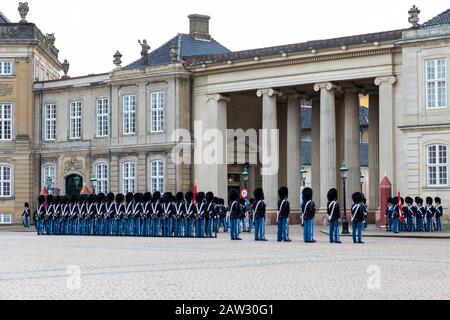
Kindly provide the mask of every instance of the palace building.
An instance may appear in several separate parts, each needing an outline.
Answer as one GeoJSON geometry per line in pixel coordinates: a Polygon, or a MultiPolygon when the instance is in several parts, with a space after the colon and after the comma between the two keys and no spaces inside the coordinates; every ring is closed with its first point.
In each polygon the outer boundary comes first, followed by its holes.
{"type": "Polygon", "coordinates": [[[24,201],[36,205],[35,200],[44,187],[54,194],[79,194],[84,185],[96,192],[190,191],[197,183],[199,190],[212,191],[225,199],[230,188],[242,188],[245,183],[251,194],[256,187],[263,187],[269,209],[275,211],[278,187],[285,184],[291,191],[291,205],[299,208],[300,170],[303,164],[307,172],[306,184],[314,188],[316,202],[322,212],[326,207],[326,193],[332,186],[342,190],[341,165],[344,160],[349,169],[346,184],[349,204],[351,193],[363,189],[367,196],[372,223],[380,219],[379,184],[386,176],[392,184],[392,190],[403,195],[441,196],[445,208],[450,204],[450,183],[448,175],[450,136],[449,60],[450,56],[450,9],[423,24],[419,23],[419,10],[414,6],[409,12],[409,25],[403,29],[236,52],[231,52],[209,34],[209,16],[189,15],[189,33],[179,33],[155,50],[147,53],[146,43],[142,43],[142,56],[130,65],[122,66],[120,51],[114,55],[114,68],[106,73],[70,78],[68,60],[60,62],[53,34],[44,35],[35,24],[26,21],[27,8],[20,7],[21,22],[13,23],[0,13],[0,223],[19,223],[24,201]],[[202,156],[209,147],[198,134],[214,128],[227,139],[216,151],[217,163],[201,163],[202,156]],[[234,148],[235,140],[247,141],[251,130],[279,130],[279,142],[261,135],[258,145],[247,143],[244,151],[234,148]],[[279,170],[263,175],[265,164],[249,162],[250,157],[270,153],[279,164],[279,170]],[[184,150],[178,150],[180,140],[172,135],[178,128],[190,131],[190,141],[183,141],[184,150]],[[192,161],[180,163],[174,159],[175,152],[192,161]],[[242,179],[244,168],[249,172],[248,181],[242,179]],[[241,152],[245,161],[232,161],[241,152]],[[229,129],[242,129],[231,136],[229,129]]]}

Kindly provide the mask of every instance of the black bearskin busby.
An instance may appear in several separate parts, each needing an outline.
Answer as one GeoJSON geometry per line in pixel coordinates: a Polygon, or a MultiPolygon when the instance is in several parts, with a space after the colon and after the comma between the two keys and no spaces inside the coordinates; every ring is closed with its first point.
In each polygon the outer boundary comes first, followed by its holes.
{"type": "Polygon", "coordinates": [[[115,195],[112,193],[108,193],[106,197],[107,202],[110,203],[114,202],[115,198],[115,195]]]}
{"type": "Polygon", "coordinates": [[[153,196],[153,201],[156,202],[161,200],[161,193],[158,191],[154,193],[153,196]]]}
{"type": "Polygon", "coordinates": [[[337,201],[338,197],[338,191],[334,188],[332,189],[330,189],[327,195],[327,198],[329,202],[336,201],[337,201]]]}
{"type": "Polygon", "coordinates": [[[310,188],[305,188],[302,193],[303,202],[307,202],[312,200],[313,194],[313,190],[310,188]]]}
{"type": "Polygon", "coordinates": [[[259,201],[264,200],[264,193],[263,189],[259,188],[254,191],[254,197],[256,201],[259,201]]]}
{"type": "Polygon", "coordinates": [[[60,196],[56,196],[54,199],[54,204],[57,205],[61,203],[61,197],[60,196]]]}
{"type": "Polygon", "coordinates": [[[116,203],[120,204],[124,202],[125,198],[126,197],[122,194],[120,193],[116,195],[116,203]]]}
{"type": "Polygon", "coordinates": [[[97,201],[97,196],[93,194],[90,194],[88,197],[88,203],[91,204],[97,201]]]}
{"type": "Polygon", "coordinates": [[[178,192],[176,195],[176,201],[181,203],[182,202],[184,201],[184,194],[182,192],[178,192]]]}
{"type": "Polygon", "coordinates": [[[142,200],[142,196],[144,196],[140,193],[136,193],[135,195],[134,193],[134,202],[136,203],[140,203],[142,200]]]}
{"type": "Polygon", "coordinates": [[[69,204],[70,201],[69,200],[68,196],[63,196],[62,199],[62,204],[67,205],[65,204],[69,204]]]}
{"type": "Polygon", "coordinates": [[[435,199],[435,203],[437,204],[441,204],[441,198],[440,197],[436,197],[435,199]]]}
{"type": "Polygon", "coordinates": [[[192,202],[192,201],[194,197],[193,193],[194,192],[190,191],[185,194],[185,198],[188,203],[191,202],[192,202]]]}
{"type": "Polygon", "coordinates": [[[352,199],[354,203],[354,204],[358,204],[362,203],[363,199],[363,197],[362,193],[358,192],[357,192],[352,195],[352,199]]]}
{"type": "Polygon", "coordinates": [[[197,193],[197,199],[196,199],[198,203],[202,203],[204,201],[205,197],[205,193],[204,192],[201,192],[197,193]]]}
{"type": "Polygon", "coordinates": [[[41,195],[38,197],[38,204],[41,205],[45,203],[45,196],[41,195]]]}
{"type": "Polygon", "coordinates": [[[423,199],[419,197],[416,197],[415,200],[416,204],[421,205],[423,205],[423,199]]]}
{"type": "Polygon", "coordinates": [[[405,198],[405,200],[406,204],[411,205],[413,204],[414,200],[410,197],[409,196],[405,198]]]}
{"type": "Polygon", "coordinates": [[[391,200],[391,205],[395,205],[394,206],[398,204],[398,197],[392,197],[391,200]]]}
{"type": "Polygon", "coordinates": [[[206,201],[209,203],[213,202],[214,198],[214,194],[212,192],[208,192],[206,195],[206,201]]]}
{"type": "Polygon", "coordinates": [[[427,197],[426,200],[426,204],[428,205],[432,205],[433,203],[433,199],[431,197],[427,197]]]}
{"type": "Polygon", "coordinates": [[[48,195],[47,198],[47,202],[49,205],[53,204],[54,200],[54,196],[52,195],[48,195]]]}
{"type": "Polygon", "coordinates": [[[148,203],[148,202],[152,202],[152,194],[150,192],[146,192],[145,194],[144,192],[143,198],[143,202],[148,203]]]}
{"type": "Polygon", "coordinates": [[[239,199],[239,191],[235,189],[234,189],[230,191],[229,198],[231,202],[233,202],[239,199]]]}
{"type": "Polygon", "coordinates": [[[173,198],[173,194],[170,192],[166,192],[165,194],[164,192],[163,199],[164,203],[168,204],[172,202],[173,198]]]}
{"type": "Polygon", "coordinates": [[[287,187],[281,187],[278,191],[279,198],[280,200],[284,200],[288,197],[289,193],[289,191],[287,187]]]}
{"type": "Polygon", "coordinates": [[[106,195],[103,193],[99,193],[97,196],[97,201],[100,203],[104,203],[106,200],[106,195]]]}
{"type": "Polygon", "coordinates": [[[80,196],[79,201],[82,205],[83,204],[87,203],[87,200],[88,196],[84,194],[80,196]]]}
{"type": "Polygon", "coordinates": [[[130,192],[128,194],[127,192],[125,199],[126,197],[126,203],[130,203],[132,202],[134,198],[134,194],[130,192]]]}

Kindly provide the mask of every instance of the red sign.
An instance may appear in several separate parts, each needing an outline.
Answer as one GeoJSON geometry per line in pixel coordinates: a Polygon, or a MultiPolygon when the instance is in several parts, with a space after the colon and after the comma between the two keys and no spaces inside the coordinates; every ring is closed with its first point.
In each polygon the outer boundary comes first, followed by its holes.
{"type": "Polygon", "coordinates": [[[247,189],[245,187],[243,190],[242,188],[241,195],[240,193],[242,199],[247,199],[249,194],[247,189]]]}

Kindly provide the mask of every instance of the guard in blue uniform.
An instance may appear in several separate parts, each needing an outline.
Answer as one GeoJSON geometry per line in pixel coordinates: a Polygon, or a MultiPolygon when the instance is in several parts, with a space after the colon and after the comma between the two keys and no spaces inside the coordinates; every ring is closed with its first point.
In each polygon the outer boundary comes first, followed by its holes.
{"type": "Polygon", "coordinates": [[[442,222],[443,218],[443,208],[441,202],[441,198],[437,197],[435,199],[435,211],[436,227],[436,231],[443,231],[443,226],[442,222]]]}
{"type": "Polygon", "coordinates": [[[67,196],[63,196],[65,197],[62,197],[61,211],[61,235],[68,235],[68,221],[70,213],[70,205],[69,200],[67,196]]]}
{"type": "Polygon", "coordinates": [[[141,193],[136,193],[134,196],[133,220],[134,229],[133,230],[133,235],[139,237],[143,235],[142,233],[142,229],[143,215],[144,209],[142,201],[143,201],[143,194],[141,193]]]}
{"type": "Polygon", "coordinates": [[[368,213],[367,200],[364,194],[363,195],[363,200],[364,216],[364,222],[363,226],[364,230],[368,228],[368,222],[369,224],[368,217],[368,213]]]}
{"type": "Polygon", "coordinates": [[[39,235],[43,235],[44,233],[44,220],[46,212],[46,209],[44,204],[45,202],[45,196],[39,196],[38,199],[38,206],[35,215],[35,224],[38,236],[39,235]]]}
{"type": "Polygon", "coordinates": [[[124,236],[128,236],[132,235],[133,224],[132,226],[133,221],[132,217],[133,213],[133,206],[134,206],[133,202],[134,198],[134,194],[130,192],[126,194],[125,199],[125,212],[124,216],[122,220],[122,224],[123,234],[124,236]]]}
{"type": "Polygon", "coordinates": [[[302,193],[302,199],[303,201],[301,207],[303,226],[304,224],[304,243],[316,243],[314,236],[314,220],[316,211],[316,207],[313,200],[313,190],[310,188],[305,188],[302,193]]]}
{"type": "Polygon", "coordinates": [[[170,192],[166,192],[163,197],[163,236],[166,237],[173,237],[173,218],[175,215],[175,209],[173,203],[172,204],[173,198],[173,194],[170,192]]]}
{"type": "Polygon", "coordinates": [[[435,209],[433,205],[433,200],[431,197],[427,197],[426,200],[426,205],[427,203],[426,210],[426,232],[433,232],[434,230],[433,224],[434,220],[435,213],[435,209]]]}
{"type": "Polygon", "coordinates": [[[46,235],[50,235],[52,234],[53,224],[54,202],[53,204],[54,198],[54,196],[53,195],[49,195],[48,197],[47,195],[47,208],[45,216],[45,233],[46,235]]]}
{"type": "Polygon", "coordinates": [[[363,197],[361,193],[357,192],[352,195],[353,203],[354,203],[351,210],[352,216],[352,232],[353,240],[354,244],[363,244],[362,238],[362,234],[364,218],[363,197]]]}
{"type": "Polygon", "coordinates": [[[69,235],[76,235],[77,233],[77,224],[79,207],[78,204],[78,196],[74,195],[73,195],[70,200],[70,211],[68,223],[69,225],[69,235]]]}
{"type": "Polygon", "coordinates": [[[195,206],[193,202],[193,196],[194,198],[193,192],[190,191],[185,194],[185,200],[183,215],[184,213],[185,231],[184,236],[187,237],[193,237],[193,226],[194,220],[195,206]]]}
{"type": "Polygon", "coordinates": [[[115,229],[114,231],[115,223],[115,195],[112,193],[108,193],[106,197],[106,213],[105,217],[104,226],[105,234],[108,236],[113,236],[115,229]]]}
{"type": "Polygon", "coordinates": [[[409,196],[405,198],[406,207],[404,207],[404,210],[407,222],[406,229],[409,232],[413,232],[415,228],[414,227],[414,220],[417,214],[417,208],[413,205],[414,201],[411,197],[410,198],[409,196]]]}
{"type": "Polygon", "coordinates": [[[123,220],[126,210],[126,208],[124,204],[125,196],[120,193],[116,195],[116,200],[114,208],[114,228],[113,235],[116,236],[122,236],[124,235],[123,224],[123,220]]]}
{"type": "Polygon", "coordinates": [[[146,192],[143,196],[143,204],[142,225],[142,235],[145,237],[149,237],[151,232],[150,231],[150,223],[152,208],[151,210],[152,195],[150,192],[146,192]]]}
{"type": "Polygon", "coordinates": [[[265,225],[266,205],[264,201],[265,197],[264,192],[262,188],[259,188],[254,191],[254,196],[255,200],[253,209],[253,213],[254,217],[253,218],[255,225],[255,241],[268,241],[265,237],[265,225]]]}
{"type": "Polygon", "coordinates": [[[416,216],[416,231],[421,232],[425,231],[424,230],[424,220],[426,212],[424,207],[423,206],[423,199],[419,197],[416,197],[415,199],[417,211],[416,216]]]}
{"type": "Polygon", "coordinates": [[[205,193],[200,191],[197,195],[197,203],[195,207],[195,219],[196,217],[195,226],[195,233],[197,238],[205,238],[205,230],[206,210],[205,193]]]}
{"type": "Polygon", "coordinates": [[[242,199],[239,199],[240,204],[242,211],[241,209],[241,214],[239,224],[238,224],[240,232],[247,232],[246,224],[247,206],[247,202],[246,200],[241,198],[242,199]]]}
{"type": "Polygon", "coordinates": [[[205,234],[206,238],[211,238],[214,236],[212,235],[213,229],[213,223],[215,208],[214,199],[214,195],[211,191],[206,194],[206,202],[205,207],[206,205],[205,224],[205,234]]]}
{"type": "Polygon", "coordinates": [[[23,226],[26,228],[30,228],[30,218],[31,214],[30,210],[29,205],[30,204],[26,203],[24,205],[24,210],[22,214],[23,222],[23,226]]]}
{"type": "Polygon", "coordinates": [[[214,209],[213,210],[213,232],[214,232],[216,236],[219,231],[220,213],[220,206],[219,199],[218,197],[214,197],[213,200],[214,209]]]}
{"type": "Polygon", "coordinates": [[[247,205],[247,209],[248,227],[248,232],[251,233],[253,229],[254,222],[253,220],[254,214],[254,210],[253,210],[255,199],[253,198],[251,198],[247,205]]]}
{"type": "Polygon", "coordinates": [[[341,244],[340,238],[339,221],[341,219],[340,206],[338,202],[338,191],[333,188],[328,192],[327,196],[328,200],[327,209],[328,218],[330,226],[329,230],[330,242],[331,243],[341,244]]]}
{"type": "Polygon", "coordinates": [[[238,227],[240,217],[242,212],[239,200],[239,192],[234,189],[230,191],[229,200],[230,198],[230,203],[228,208],[228,212],[230,217],[230,225],[231,229],[230,230],[231,240],[242,240],[239,235],[239,225],[238,227]]]}
{"type": "Polygon", "coordinates": [[[86,206],[87,210],[85,226],[85,235],[91,236],[94,235],[94,223],[97,212],[97,207],[96,205],[98,200],[96,195],[92,194],[91,193],[88,197],[88,201],[86,206]]]}
{"type": "Polygon", "coordinates": [[[277,208],[277,222],[278,226],[277,241],[279,242],[283,241],[288,242],[292,242],[289,238],[288,232],[288,228],[290,211],[290,204],[288,200],[289,192],[288,187],[281,187],[278,191],[279,198],[277,208]]]}
{"type": "Polygon", "coordinates": [[[400,212],[398,204],[398,198],[395,197],[391,198],[392,202],[391,201],[392,209],[392,232],[396,234],[398,234],[400,230],[399,228],[400,212]]]}
{"type": "Polygon", "coordinates": [[[84,235],[85,233],[85,221],[87,213],[87,195],[81,195],[80,198],[79,210],[78,221],[78,227],[77,234],[80,235],[84,235]]]}
{"type": "Polygon", "coordinates": [[[175,213],[174,219],[175,223],[175,237],[183,237],[184,235],[184,224],[185,226],[184,217],[184,210],[185,206],[184,199],[184,195],[181,191],[176,194],[175,213]]]}
{"type": "Polygon", "coordinates": [[[151,236],[154,237],[161,237],[161,218],[163,213],[163,209],[161,203],[161,193],[156,191],[153,195],[152,209],[151,230],[152,228],[151,236]]]}
{"type": "Polygon", "coordinates": [[[218,232],[222,226],[223,228],[224,233],[227,233],[228,231],[227,216],[227,209],[225,206],[225,201],[223,198],[219,198],[219,210],[218,208],[219,214],[219,219],[218,232]]]}
{"type": "Polygon", "coordinates": [[[391,232],[392,230],[392,210],[393,208],[392,203],[392,199],[390,196],[387,201],[387,208],[385,213],[386,223],[386,228],[387,232],[391,232]]]}
{"type": "Polygon", "coordinates": [[[106,206],[105,202],[106,200],[106,196],[104,193],[100,193],[97,197],[97,202],[93,205],[95,205],[95,215],[93,221],[94,226],[93,227],[94,231],[94,235],[99,236],[103,235],[103,224],[105,217],[104,217],[106,213],[106,206]]]}

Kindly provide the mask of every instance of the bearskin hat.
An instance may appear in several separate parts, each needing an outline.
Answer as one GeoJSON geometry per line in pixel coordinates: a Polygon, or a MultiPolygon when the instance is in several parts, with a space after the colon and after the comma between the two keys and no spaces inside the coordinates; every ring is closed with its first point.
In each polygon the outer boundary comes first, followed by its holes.
{"type": "Polygon", "coordinates": [[[258,201],[264,200],[264,192],[262,188],[259,188],[255,190],[254,193],[255,200],[258,201]]]}
{"type": "Polygon", "coordinates": [[[213,202],[214,198],[214,194],[213,192],[210,192],[206,193],[206,201],[209,203],[213,202]]]}
{"type": "Polygon", "coordinates": [[[193,200],[194,196],[192,191],[190,191],[185,194],[185,198],[187,202],[191,202],[193,200]]]}
{"type": "Polygon", "coordinates": [[[104,202],[105,202],[106,198],[106,195],[103,193],[99,193],[97,197],[97,201],[101,203],[104,202]]]}
{"type": "Polygon", "coordinates": [[[421,205],[423,205],[423,199],[419,197],[416,197],[415,200],[416,204],[421,205]]]}
{"type": "Polygon", "coordinates": [[[287,187],[281,187],[278,191],[279,198],[282,200],[286,199],[288,197],[289,193],[289,191],[287,187]]]}
{"type": "Polygon", "coordinates": [[[367,200],[364,194],[362,194],[363,198],[363,201],[362,201],[365,205],[367,202],[367,200]]]}
{"type": "Polygon", "coordinates": [[[140,193],[135,193],[134,196],[134,200],[137,204],[138,203],[142,201],[142,194],[140,193]]]}
{"type": "Polygon", "coordinates": [[[218,204],[219,202],[219,201],[218,197],[213,197],[213,201],[211,201],[215,204],[218,204]]]}
{"type": "Polygon", "coordinates": [[[196,199],[198,203],[200,203],[204,201],[205,197],[205,193],[204,192],[201,192],[197,193],[197,199],[196,199]]]}
{"type": "Polygon", "coordinates": [[[116,195],[116,199],[115,199],[118,204],[119,202],[119,204],[124,202],[125,198],[126,197],[122,194],[120,193],[116,195]]]}
{"type": "Polygon", "coordinates": [[[88,202],[88,195],[84,194],[80,196],[80,202],[83,203],[83,204],[88,202]]]}
{"type": "Polygon", "coordinates": [[[337,201],[338,195],[338,191],[334,188],[330,190],[329,191],[327,195],[327,198],[329,202],[336,201],[337,201]]]}
{"type": "Polygon", "coordinates": [[[358,204],[362,202],[363,201],[363,197],[362,193],[358,192],[357,192],[352,195],[352,199],[354,203],[354,204],[358,204]]]}
{"type": "Polygon", "coordinates": [[[143,197],[143,201],[146,202],[151,202],[152,200],[152,194],[149,192],[145,192],[147,193],[144,193],[143,197]]]}
{"type": "Polygon", "coordinates": [[[235,189],[234,189],[230,191],[229,197],[230,201],[234,202],[235,201],[239,199],[239,191],[235,189]]]}
{"type": "Polygon", "coordinates": [[[391,204],[393,205],[397,205],[398,203],[398,197],[392,197],[391,200],[391,204]]]}
{"type": "Polygon", "coordinates": [[[88,197],[88,203],[93,203],[97,201],[97,196],[93,194],[90,194],[88,197]]]}
{"type": "Polygon", "coordinates": [[[48,195],[47,198],[47,202],[49,205],[53,203],[54,201],[54,196],[52,195],[48,195]]]}
{"type": "Polygon", "coordinates": [[[161,200],[161,193],[158,191],[154,193],[153,196],[153,201],[156,202],[161,200]]]}
{"type": "Polygon", "coordinates": [[[435,203],[437,204],[441,204],[441,198],[440,197],[436,197],[435,199],[435,203]]]}
{"type": "Polygon", "coordinates": [[[61,197],[60,196],[56,196],[54,199],[54,204],[58,205],[59,204],[61,203],[61,197]]]}
{"type": "Polygon", "coordinates": [[[219,205],[220,205],[224,206],[225,204],[225,200],[222,198],[220,198],[219,201],[219,205]]]}
{"type": "Polygon", "coordinates": [[[389,197],[387,201],[389,206],[390,203],[391,205],[392,203],[392,197],[389,197]]]}
{"type": "Polygon", "coordinates": [[[302,197],[304,202],[308,202],[308,201],[312,200],[313,194],[313,190],[310,188],[305,188],[302,193],[302,197]]]}
{"type": "Polygon", "coordinates": [[[405,199],[405,201],[408,205],[412,205],[414,201],[411,197],[407,196],[405,199]]]}
{"type": "Polygon", "coordinates": [[[164,192],[163,199],[164,203],[169,204],[167,203],[171,203],[173,198],[173,194],[170,192],[166,192],[165,194],[164,192]]]}
{"type": "Polygon", "coordinates": [[[107,202],[112,203],[110,202],[114,202],[115,198],[115,195],[112,193],[108,193],[106,197],[107,202]]]}
{"type": "Polygon", "coordinates": [[[125,198],[127,203],[131,203],[132,202],[134,198],[134,194],[130,192],[126,194],[125,198]]]}
{"type": "Polygon", "coordinates": [[[176,201],[179,202],[183,202],[184,200],[184,194],[182,192],[178,192],[176,195],[176,201]]]}
{"type": "Polygon", "coordinates": [[[77,203],[79,200],[79,196],[76,195],[72,195],[70,199],[70,202],[73,204],[77,203]]]}
{"type": "Polygon", "coordinates": [[[39,205],[40,205],[44,204],[45,200],[45,196],[41,195],[38,197],[38,201],[39,205]]]}
{"type": "Polygon", "coordinates": [[[432,205],[433,203],[433,199],[431,197],[427,197],[426,200],[426,204],[428,205],[432,205]]]}

